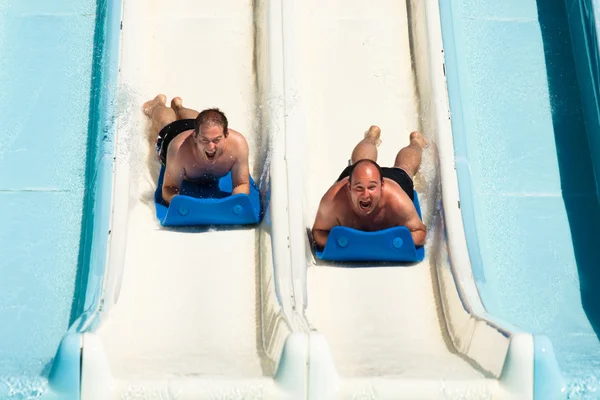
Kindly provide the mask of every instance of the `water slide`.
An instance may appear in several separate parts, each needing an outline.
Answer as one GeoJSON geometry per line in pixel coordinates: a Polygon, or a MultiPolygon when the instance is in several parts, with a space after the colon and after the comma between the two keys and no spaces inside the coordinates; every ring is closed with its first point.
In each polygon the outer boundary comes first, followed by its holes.
{"type": "Polygon", "coordinates": [[[359,2],[302,3],[299,7],[296,37],[301,38],[300,67],[305,126],[303,224],[306,230],[311,227],[321,197],[347,164],[353,148],[371,124],[382,128],[382,143],[379,149],[380,165],[391,166],[398,151],[408,144],[409,132],[421,130],[432,144],[424,152],[422,168],[415,181],[420,196],[425,222],[429,229],[425,261],[414,265],[356,265],[352,268],[316,260],[306,242],[307,276],[307,319],[314,330],[310,348],[321,346],[322,352],[311,352],[311,358],[322,356],[320,374],[310,375],[329,394],[343,398],[361,395],[382,398],[528,398],[532,397],[533,365],[533,341],[531,336],[487,314],[474,286],[464,237],[453,160],[452,134],[449,120],[438,6],[435,2],[407,2],[381,1],[375,7],[359,2]]]}
{"type": "Polygon", "coordinates": [[[286,223],[285,206],[287,194],[281,182],[285,180],[285,165],[277,138],[283,135],[278,109],[280,69],[281,48],[270,40],[281,36],[281,17],[264,2],[238,1],[164,1],[123,1],[118,82],[115,104],[115,154],[109,251],[98,310],[82,337],[81,397],[86,399],[135,398],[163,398],[170,395],[180,398],[303,398],[305,389],[305,366],[307,336],[297,333],[308,329],[299,318],[294,318],[292,276],[286,274],[289,255],[285,253],[286,223]],[[249,142],[251,173],[261,190],[266,216],[260,226],[225,228],[162,228],[156,218],[153,197],[159,170],[153,144],[148,143],[148,121],[141,111],[141,104],[159,93],[165,93],[169,99],[181,95],[185,106],[197,109],[219,107],[227,114],[231,127],[241,132],[249,142]],[[273,102],[273,113],[265,106],[273,102]],[[274,262],[283,272],[274,271],[274,262]]]}
{"type": "Polygon", "coordinates": [[[0,3],[0,164],[3,171],[0,175],[0,323],[0,399],[24,399],[37,398],[48,391],[48,376],[53,365],[56,350],[65,332],[81,312],[83,304],[85,253],[81,244],[85,235],[87,185],[90,177],[85,173],[90,156],[90,143],[95,137],[94,127],[88,122],[95,105],[93,94],[92,76],[94,68],[95,23],[102,19],[95,1],[78,1],[59,0],[51,2],[5,1],[0,3]]]}
{"type": "MultiPolygon", "coordinates": [[[[446,56],[457,170],[465,228],[473,272],[484,305],[490,313],[536,335],[536,347],[546,347],[546,357],[554,351],[568,398],[598,398],[600,370],[600,304],[595,290],[599,284],[597,246],[600,237],[595,227],[600,223],[600,207],[596,188],[598,149],[597,60],[598,48],[592,1],[531,1],[500,4],[478,1],[467,4],[459,1],[440,2],[446,56]],[[536,334],[548,335],[544,340],[536,334]]],[[[536,379],[535,391],[539,398],[552,398],[544,380],[536,379]]]]}
{"type": "MultiPolygon", "coordinates": [[[[541,315],[533,310],[558,289],[538,280],[543,270],[529,271],[531,277],[516,295],[505,290],[516,286],[515,271],[487,265],[507,258],[492,254],[484,264],[475,257],[473,241],[479,239],[478,257],[485,258],[486,234],[497,221],[480,220],[483,201],[476,186],[494,179],[469,182],[475,189],[465,190],[464,168],[477,166],[461,152],[462,143],[479,144],[478,135],[466,128],[469,118],[466,90],[477,86],[456,77],[479,77],[461,69],[479,52],[463,52],[469,38],[491,37],[466,30],[474,15],[463,18],[458,4],[414,1],[383,1],[374,7],[359,2],[231,1],[218,2],[180,0],[170,3],[129,0],[106,2],[107,45],[103,63],[101,112],[109,117],[95,159],[95,197],[93,241],[83,311],[61,341],[50,376],[51,389],[74,398],[312,398],[556,398],[561,391],[559,334],[530,326],[506,310],[519,307],[535,319],[541,315]],[[153,199],[159,168],[147,138],[148,122],[141,112],[141,104],[159,93],[183,97],[185,105],[199,109],[216,106],[227,112],[231,127],[243,133],[249,141],[251,173],[259,186],[266,216],[257,227],[172,229],[161,227],[155,216],[153,199]],[[425,261],[412,265],[346,265],[316,261],[307,236],[321,196],[346,165],[352,148],[372,123],[383,129],[379,161],[388,166],[413,130],[421,130],[430,141],[416,184],[429,233],[425,261]],[[525,298],[533,288],[545,286],[534,303],[525,298]],[[474,232],[469,215],[478,223],[474,232]]],[[[514,243],[496,235],[493,241],[500,248],[514,243]]],[[[570,266],[562,276],[573,277],[574,265],[570,266]]],[[[473,100],[471,120],[478,120],[473,100]]],[[[553,265],[546,259],[536,265],[553,265]]]]}

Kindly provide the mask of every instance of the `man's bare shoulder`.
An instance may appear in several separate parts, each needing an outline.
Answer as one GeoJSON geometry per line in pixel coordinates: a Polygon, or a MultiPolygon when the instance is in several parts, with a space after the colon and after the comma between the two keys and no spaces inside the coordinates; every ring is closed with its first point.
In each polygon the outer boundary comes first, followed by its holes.
{"type": "Polygon", "coordinates": [[[398,183],[388,178],[384,178],[385,187],[385,191],[397,202],[402,200],[402,202],[407,201],[411,202],[410,198],[406,192],[402,188],[398,183]]]}
{"type": "Polygon", "coordinates": [[[227,139],[228,143],[226,152],[231,156],[233,160],[243,159],[247,159],[249,151],[248,143],[245,137],[241,133],[237,131],[232,129],[228,129],[228,135],[227,139]]]}
{"type": "Polygon", "coordinates": [[[345,186],[347,182],[347,178],[345,178],[333,184],[325,193],[323,197],[324,200],[332,201],[337,200],[335,201],[339,201],[339,196],[342,195],[343,191],[342,190],[345,186]]]}
{"type": "Polygon", "coordinates": [[[236,148],[246,148],[248,147],[248,143],[246,138],[241,133],[237,131],[232,129],[228,129],[228,140],[229,140],[233,143],[236,148]]]}
{"type": "Polygon", "coordinates": [[[341,181],[334,183],[325,193],[320,201],[319,212],[329,214],[339,220],[347,210],[347,198],[345,195],[344,188],[347,181],[341,180],[341,181]]]}
{"type": "Polygon", "coordinates": [[[384,191],[386,197],[386,201],[390,210],[396,215],[402,218],[406,218],[406,216],[416,213],[416,208],[415,210],[414,204],[408,195],[397,183],[392,181],[388,183],[388,179],[386,177],[386,185],[384,191]]]}
{"type": "Polygon", "coordinates": [[[193,145],[194,144],[187,139],[192,138],[193,130],[189,130],[183,132],[179,134],[170,142],[168,151],[171,152],[171,149],[173,149],[173,152],[179,152],[180,148],[181,150],[183,145],[184,149],[185,147],[193,145]]]}
{"type": "Polygon", "coordinates": [[[177,164],[181,165],[186,164],[184,160],[191,149],[193,142],[191,142],[191,135],[193,130],[183,132],[176,136],[169,144],[167,152],[167,158],[171,164],[177,164]]]}

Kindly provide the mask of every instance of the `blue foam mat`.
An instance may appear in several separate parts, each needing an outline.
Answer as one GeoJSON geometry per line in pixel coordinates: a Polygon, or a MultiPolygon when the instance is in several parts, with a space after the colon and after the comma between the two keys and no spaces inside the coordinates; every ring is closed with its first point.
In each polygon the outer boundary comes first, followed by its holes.
{"type": "Polygon", "coordinates": [[[217,225],[246,225],[259,223],[262,216],[260,197],[258,187],[250,176],[250,195],[242,194],[231,195],[232,189],[231,171],[214,184],[200,184],[184,181],[180,193],[173,198],[170,205],[166,205],[162,197],[162,189],[165,167],[162,166],[155,194],[156,215],[162,226],[194,226],[217,225]]]}
{"type": "MultiPolygon", "coordinates": [[[[415,245],[409,230],[403,226],[395,227],[379,231],[371,232],[362,231],[346,227],[336,226],[330,231],[327,243],[322,252],[317,251],[316,255],[320,260],[337,261],[360,261],[383,262],[418,262],[423,260],[425,255],[424,247],[415,245]]],[[[414,204],[418,214],[422,218],[418,195],[415,190],[414,195],[414,204]]]]}

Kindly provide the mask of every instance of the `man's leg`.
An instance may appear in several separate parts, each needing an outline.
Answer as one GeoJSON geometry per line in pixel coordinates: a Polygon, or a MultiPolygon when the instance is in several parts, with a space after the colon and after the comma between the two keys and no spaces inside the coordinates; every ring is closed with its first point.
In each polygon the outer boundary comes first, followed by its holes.
{"type": "Polygon", "coordinates": [[[177,115],[178,119],[196,119],[199,114],[199,112],[195,110],[183,107],[182,104],[182,99],[179,97],[174,97],[171,102],[171,107],[177,115]]]}
{"type": "Polygon", "coordinates": [[[410,135],[410,144],[406,147],[402,148],[398,153],[395,160],[394,167],[403,169],[412,180],[421,166],[422,151],[427,142],[427,141],[420,132],[412,132],[410,135]]]}
{"type": "Polygon", "coordinates": [[[166,96],[162,94],[158,94],[155,98],[143,104],[143,112],[151,119],[152,123],[150,135],[149,139],[151,143],[156,143],[160,130],[170,123],[177,120],[177,115],[173,109],[165,106],[166,100],[166,96]]]}
{"type": "Polygon", "coordinates": [[[365,133],[365,137],[357,144],[353,150],[351,158],[351,163],[353,164],[357,161],[363,159],[369,159],[377,162],[378,153],[377,148],[381,140],[379,139],[381,132],[380,128],[376,126],[371,126],[367,132],[365,133]]]}

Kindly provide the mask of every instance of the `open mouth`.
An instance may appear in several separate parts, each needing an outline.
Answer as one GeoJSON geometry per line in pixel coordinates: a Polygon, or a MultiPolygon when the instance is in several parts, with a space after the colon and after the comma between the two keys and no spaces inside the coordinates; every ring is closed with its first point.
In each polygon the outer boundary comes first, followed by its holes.
{"type": "Polygon", "coordinates": [[[367,200],[363,201],[359,201],[359,208],[364,211],[368,211],[370,208],[372,203],[371,200],[367,200]]]}
{"type": "Polygon", "coordinates": [[[212,152],[205,151],[206,158],[210,161],[213,161],[216,157],[216,150],[212,152]]]}

